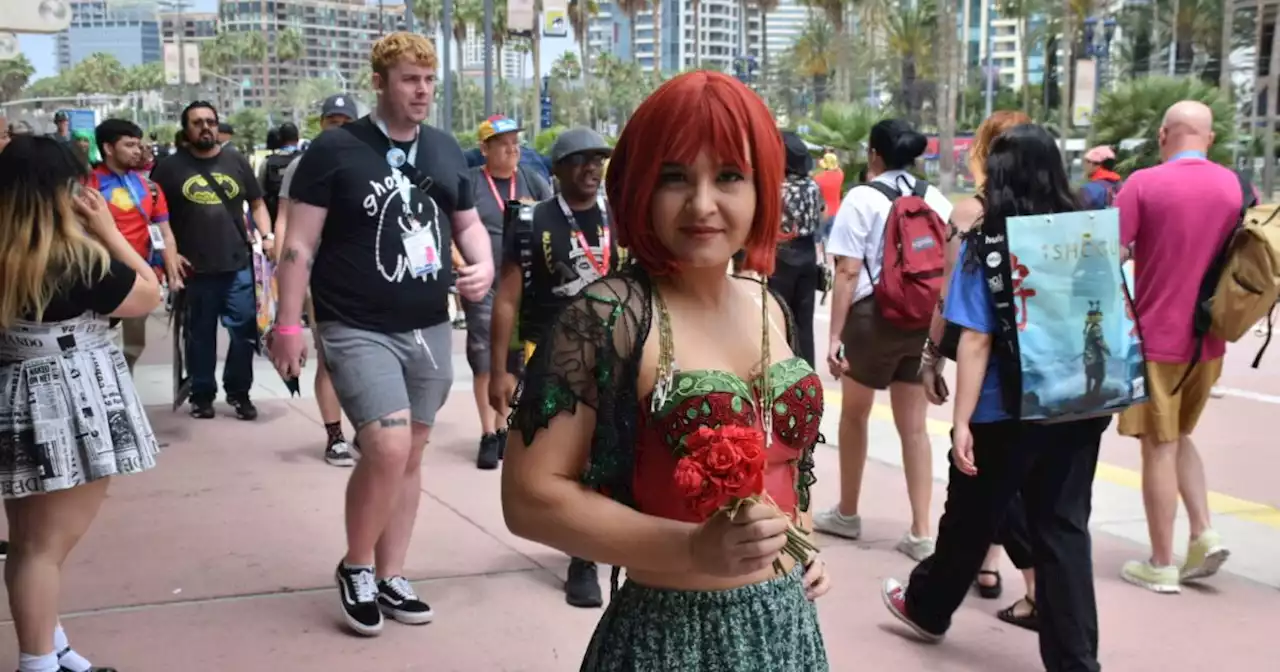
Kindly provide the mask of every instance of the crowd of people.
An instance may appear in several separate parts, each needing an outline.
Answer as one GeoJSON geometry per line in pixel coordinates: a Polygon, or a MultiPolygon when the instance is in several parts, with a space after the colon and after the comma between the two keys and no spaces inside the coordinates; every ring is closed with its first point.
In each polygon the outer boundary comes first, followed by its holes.
{"type": "Polygon", "coordinates": [[[416,626],[435,614],[403,574],[422,491],[422,456],[453,383],[451,295],[463,300],[478,427],[476,467],[501,472],[502,507],[510,530],[570,555],[565,601],[584,609],[604,606],[596,562],[614,567],[611,596],[582,663],[582,670],[828,670],[815,603],[834,581],[823,561],[816,532],[856,540],[870,416],[876,393],[887,389],[903,454],[911,522],[896,548],[917,562],[908,584],[886,581],[882,598],[892,614],[925,641],[939,641],[968,591],[999,598],[1001,548],[1023,572],[1027,592],[999,618],[1039,632],[1043,665],[1052,672],[1100,670],[1089,524],[1092,479],[1109,416],[1050,424],[1022,420],[1016,400],[1020,366],[983,265],[1015,216],[1118,207],[1125,252],[1137,262],[1133,309],[1145,328],[1150,401],[1123,411],[1119,432],[1141,441],[1152,554],[1122,568],[1124,580],[1164,594],[1217,573],[1230,554],[1210,523],[1203,466],[1190,436],[1222,366],[1223,342],[1192,339],[1191,314],[1201,279],[1246,206],[1236,175],[1206,159],[1213,140],[1210,109],[1188,101],[1169,108],[1160,132],[1161,165],[1120,179],[1110,147],[1086,153],[1087,186],[1072,190],[1056,140],[1019,111],[997,112],[979,128],[970,160],[978,192],[955,203],[916,173],[927,139],[903,120],[887,119],[870,129],[864,178],[845,189],[834,155],[822,156],[817,179],[808,145],[778,128],[763,100],[735,78],[702,70],[673,77],[638,107],[614,147],[587,127],[564,131],[551,149],[547,174],[523,159],[518,122],[494,115],[478,127],[479,166],[449,134],[425,124],[436,87],[437,53],[423,36],[399,32],[380,39],[370,57],[377,105],[364,117],[343,93],[320,103],[322,132],[305,151],[293,124],[275,128],[272,154],[256,168],[229,144],[232,132],[208,101],[185,106],[175,151],[159,160],[140,127],[110,118],[95,129],[96,167],[60,117],[52,137],[0,130],[0,257],[6,260],[0,306],[0,483],[11,538],[4,575],[20,650],[18,672],[104,672],[71,647],[57,614],[62,563],[94,520],[111,478],[155,468],[160,448],[131,380],[162,286],[181,298],[192,418],[211,419],[220,389],[239,420],[254,421],[253,358],[263,351],[287,380],[314,365],[326,463],[351,469],[345,500],[346,545],[333,576],[346,625],[358,635],[378,636],[387,618],[416,626]],[[904,320],[883,290],[903,251],[895,233],[908,216],[943,260],[920,319],[904,320]],[[810,491],[824,405],[822,372],[839,379],[839,499],[815,510],[810,491]],[[956,362],[947,504],[934,532],[927,406],[950,401],[942,364],[956,362]],[[279,304],[265,340],[257,325],[254,254],[274,260],[279,304]],[[818,371],[814,296],[829,289],[833,304],[824,371],[818,371]],[[1180,494],[1191,519],[1192,543],[1181,566],[1174,560],[1171,531],[1180,494]],[[220,387],[216,377],[218,324],[231,335],[220,387]],[[348,444],[342,415],[356,430],[348,444]]]}

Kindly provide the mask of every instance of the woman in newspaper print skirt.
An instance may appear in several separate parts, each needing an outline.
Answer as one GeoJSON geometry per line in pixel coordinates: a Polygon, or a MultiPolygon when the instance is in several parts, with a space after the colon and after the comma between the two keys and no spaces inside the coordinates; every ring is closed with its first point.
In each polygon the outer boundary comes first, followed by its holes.
{"type": "Polygon", "coordinates": [[[97,515],[111,476],[140,472],[154,467],[158,446],[122,355],[111,338],[109,318],[145,316],[160,303],[159,284],[152,270],[120,234],[101,194],[81,187],[86,169],[66,146],[51,137],[15,137],[0,155],[0,355],[0,497],[4,502],[11,542],[4,578],[19,645],[18,672],[100,671],[71,648],[57,617],[61,565],[97,515]]]}

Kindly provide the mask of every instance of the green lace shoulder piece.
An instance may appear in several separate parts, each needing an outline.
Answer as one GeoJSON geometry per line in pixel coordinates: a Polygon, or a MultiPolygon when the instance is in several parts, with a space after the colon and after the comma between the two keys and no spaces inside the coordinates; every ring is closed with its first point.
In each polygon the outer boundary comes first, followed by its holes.
{"type": "Polygon", "coordinates": [[[630,480],[639,410],[636,389],[638,361],[649,326],[647,279],[633,271],[623,271],[588,285],[576,299],[566,306],[539,339],[515,398],[510,424],[512,430],[520,433],[526,445],[534,448],[538,434],[562,413],[575,414],[582,406],[596,413],[589,461],[582,478],[584,483],[626,503],[631,503],[630,480]]]}

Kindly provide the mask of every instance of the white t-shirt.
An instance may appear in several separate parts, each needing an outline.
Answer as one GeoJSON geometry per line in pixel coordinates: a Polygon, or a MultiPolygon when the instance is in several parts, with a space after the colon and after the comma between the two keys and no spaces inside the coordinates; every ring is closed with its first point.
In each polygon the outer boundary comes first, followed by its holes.
{"type": "MultiPolygon", "coordinates": [[[[863,264],[853,298],[855,302],[872,295],[874,278],[878,278],[882,269],[885,226],[891,207],[891,201],[876,189],[860,185],[850,190],[845,196],[835,217],[825,251],[833,255],[863,260],[863,264]]],[[[905,170],[893,170],[877,176],[874,181],[897,187],[904,195],[909,194],[915,185],[916,179],[905,170]]],[[[927,189],[924,200],[945,222],[949,219],[952,209],[951,201],[931,184],[927,189]]]]}

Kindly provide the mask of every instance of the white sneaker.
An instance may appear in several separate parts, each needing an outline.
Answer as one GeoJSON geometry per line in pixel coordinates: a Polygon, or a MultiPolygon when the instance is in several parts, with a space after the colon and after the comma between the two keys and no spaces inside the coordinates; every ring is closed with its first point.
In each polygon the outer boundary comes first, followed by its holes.
{"type": "Polygon", "coordinates": [[[819,512],[813,515],[813,523],[816,530],[820,532],[853,540],[858,540],[861,535],[861,520],[859,515],[847,516],[840,513],[837,507],[833,507],[819,512]]]}
{"type": "Polygon", "coordinates": [[[932,555],[935,551],[935,539],[927,537],[916,537],[909,530],[898,543],[895,549],[900,552],[918,562],[922,561],[932,555]]]}

